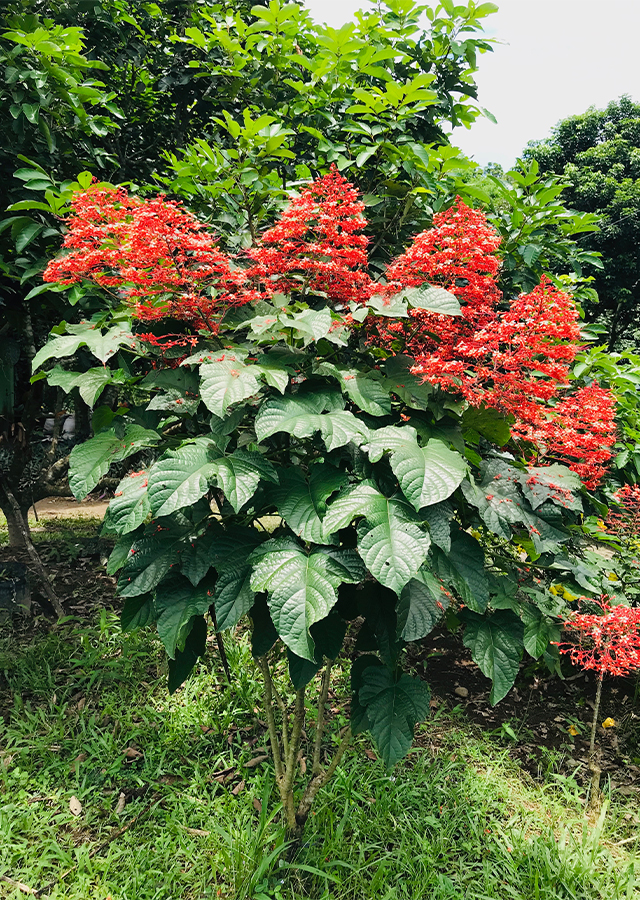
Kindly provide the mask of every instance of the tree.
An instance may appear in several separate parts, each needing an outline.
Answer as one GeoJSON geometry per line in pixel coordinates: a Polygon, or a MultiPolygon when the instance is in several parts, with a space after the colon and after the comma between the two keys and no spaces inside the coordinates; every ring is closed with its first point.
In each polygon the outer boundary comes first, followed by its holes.
{"type": "MultiPolygon", "coordinates": [[[[313,26],[304,8],[295,3],[257,6],[216,4],[205,12],[198,3],[165,1],[159,5],[132,0],[103,0],[99,3],[15,0],[3,9],[4,32],[0,40],[5,70],[2,137],[0,147],[0,196],[12,214],[0,222],[4,314],[15,339],[3,349],[0,371],[5,374],[2,472],[14,488],[23,515],[33,500],[67,488],[65,460],[54,444],[46,458],[34,429],[46,400],[50,413],[60,409],[63,393],[42,393],[43,383],[29,384],[29,364],[54,322],[88,317],[100,307],[95,292],[81,287],[67,298],[41,284],[38,276],[60,239],[59,217],[67,211],[68,198],[94,174],[117,183],[157,181],[217,222],[225,244],[247,244],[272,220],[292,185],[337,163],[341,168],[355,168],[373,211],[371,230],[380,264],[408,235],[417,217],[424,225],[455,187],[457,169],[469,164],[450,148],[435,149],[428,142],[445,143],[442,121],[469,124],[477,114],[473,76],[477,54],[491,48],[479,31],[494,5],[440,6],[430,12],[429,32],[419,30],[420,10],[407,0],[396,0],[339,31],[313,26]]],[[[89,435],[89,410],[79,386],[71,393],[80,438],[89,435]]],[[[12,544],[22,544],[21,530],[10,526],[12,544]]],[[[11,522],[13,509],[4,502],[3,510],[11,522]]]]}
{"type": "Polygon", "coordinates": [[[582,114],[568,117],[557,124],[548,139],[529,143],[524,156],[538,163],[542,172],[561,176],[570,186],[563,197],[570,208],[602,216],[599,230],[579,239],[583,247],[601,253],[603,268],[593,276],[598,297],[586,307],[588,321],[600,323],[606,329],[609,349],[624,349],[637,340],[638,319],[637,304],[640,297],[640,266],[637,249],[640,238],[640,106],[625,95],[602,110],[591,108],[582,114]]]}
{"type": "Polygon", "coordinates": [[[595,488],[613,440],[613,396],[593,384],[588,395],[567,383],[568,368],[578,349],[575,305],[547,282],[503,308],[497,287],[499,238],[482,214],[457,201],[375,280],[368,268],[365,206],[354,187],[335,168],[302,188],[278,220],[253,246],[231,258],[217,247],[209,227],[175,201],[131,195],[122,188],[96,183],[74,197],[63,254],[49,264],[44,278],[61,286],[90,283],[114,298],[94,320],[58,329],[33,362],[36,369],[56,361],[47,378],[69,391],[83,378],[97,402],[107,385],[119,386],[119,407],[99,406],[94,413],[94,436],[71,452],[71,487],[79,498],[91,490],[113,462],[153,447],[153,461],[123,479],[109,508],[104,527],[118,536],[107,570],[118,573],[125,629],[155,623],[169,656],[169,689],[181,685],[206,649],[207,615],[216,631],[229,629],[248,616],[254,655],[263,677],[265,713],[286,825],[293,837],[303,828],[315,796],[335,771],[353,734],[369,730],[388,768],[409,750],[415,725],[429,714],[429,688],[402,668],[405,645],[427,635],[446,611],[464,628],[464,642],[492,683],[491,702],[504,698],[516,678],[523,651],[557,669],[558,616],[566,616],[565,604],[550,588],[556,572],[568,569],[584,580],[599,575],[585,553],[581,515],[598,506],[583,482],[595,488]],[[333,666],[351,622],[361,620],[351,672],[351,724],[327,746],[327,702],[333,666]],[[298,763],[312,681],[320,671],[309,777],[298,787],[298,763]],[[83,374],[60,367],[82,345],[107,362],[83,374]],[[553,423],[572,437],[563,445],[553,423]],[[599,429],[598,447],[586,439],[599,429]]]}

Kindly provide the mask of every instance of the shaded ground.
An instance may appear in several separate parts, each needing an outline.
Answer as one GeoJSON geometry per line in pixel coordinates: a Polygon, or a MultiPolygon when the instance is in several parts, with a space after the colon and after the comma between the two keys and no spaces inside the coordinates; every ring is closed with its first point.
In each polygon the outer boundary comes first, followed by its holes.
{"type": "MultiPolygon", "coordinates": [[[[555,774],[574,778],[579,785],[587,781],[587,753],[596,684],[592,676],[572,670],[564,659],[565,681],[550,676],[545,667],[530,660],[524,661],[514,689],[494,708],[489,703],[490,681],[482,675],[459,636],[438,628],[410,654],[409,663],[431,685],[433,710],[459,708],[470,721],[499,742],[510,746],[512,754],[534,779],[544,780],[555,774]]],[[[33,537],[66,612],[79,619],[88,619],[100,608],[118,610],[119,602],[115,595],[115,578],[106,575],[103,566],[112,544],[99,537],[99,517],[107,505],[102,501],[76,502],[55,498],[37,505],[41,519],[33,537]]],[[[640,795],[640,710],[638,680],[617,678],[605,681],[600,719],[613,718],[615,726],[607,729],[599,728],[598,739],[602,752],[603,778],[625,797],[640,795]]],[[[53,623],[51,608],[32,577],[33,618],[14,617],[13,627],[17,638],[31,639],[34,629],[50,630],[53,623]]],[[[6,546],[0,546],[0,563],[17,558],[6,546]]]]}

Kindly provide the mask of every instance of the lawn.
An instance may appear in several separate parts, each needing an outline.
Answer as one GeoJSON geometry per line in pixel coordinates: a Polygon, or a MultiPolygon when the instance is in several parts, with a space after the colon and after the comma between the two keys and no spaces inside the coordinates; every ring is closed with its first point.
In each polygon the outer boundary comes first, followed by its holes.
{"type": "MultiPolygon", "coordinates": [[[[277,801],[259,706],[257,673],[246,634],[226,642],[237,679],[232,690],[225,683],[214,654],[174,697],[166,693],[162,649],[149,631],[123,636],[113,613],[102,610],[90,623],[70,620],[17,644],[7,632],[0,653],[2,723],[0,727],[0,874],[24,885],[20,888],[3,879],[0,895],[12,900],[26,896],[25,887],[64,900],[156,900],[208,898],[420,898],[576,898],[631,898],[640,896],[634,876],[637,819],[616,800],[597,821],[587,819],[578,781],[549,772],[537,783],[511,760],[509,749],[470,726],[459,712],[439,711],[420,731],[416,748],[396,770],[387,774],[365,740],[359,741],[321,797],[299,848],[288,846],[279,823],[277,801]]],[[[335,716],[345,716],[344,698],[337,697],[332,708],[335,716]]]]}

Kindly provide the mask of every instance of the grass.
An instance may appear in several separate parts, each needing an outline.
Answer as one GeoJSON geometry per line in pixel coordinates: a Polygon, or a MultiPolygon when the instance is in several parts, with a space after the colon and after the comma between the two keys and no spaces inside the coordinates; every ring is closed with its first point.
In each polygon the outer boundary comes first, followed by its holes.
{"type": "MultiPolygon", "coordinates": [[[[288,848],[280,822],[269,759],[250,769],[245,766],[266,744],[260,718],[258,677],[245,636],[227,642],[236,682],[232,691],[210,662],[173,697],[166,694],[163,653],[150,631],[122,636],[114,616],[103,611],[93,624],[67,621],[20,649],[9,635],[0,642],[0,710],[7,709],[0,729],[0,874],[38,890],[57,900],[200,900],[204,898],[350,900],[499,900],[595,900],[634,900],[640,896],[634,873],[635,841],[615,845],[630,836],[628,821],[615,809],[595,823],[587,821],[576,781],[550,776],[546,783],[533,783],[510,759],[508,750],[469,728],[459,714],[438,716],[423,728],[418,747],[391,775],[362,752],[370,746],[362,740],[341,766],[333,783],[320,795],[300,849],[288,848]],[[69,809],[73,797],[83,806],[78,816],[69,809]],[[226,785],[215,779],[220,770],[228,770],[226,785]]],[[[13,900],[27,895],[0,878],[0,897],[13,900]]]]}
{"type": "MultiPolygon", "coordinates": [[[[55,542],[71,542],[88,538],[94,538],[99,534],[102,524],[102,518],[98,516],[82,515],[66,515],[62,517],[50,517],[40,516],[37,521],[31,507],[28,516],[28,520],[34,545],[55,542]]],[[[0,512],[0,546],[8,546],[9,538],[6,518],[0,512]]]]}

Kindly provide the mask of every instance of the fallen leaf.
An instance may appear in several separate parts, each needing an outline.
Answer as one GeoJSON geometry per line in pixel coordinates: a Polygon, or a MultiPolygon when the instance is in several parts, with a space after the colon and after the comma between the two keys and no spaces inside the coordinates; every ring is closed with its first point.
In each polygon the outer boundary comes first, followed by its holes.
{"type": "Polygon", "coordinates": [[[261,813],[262,809],[262,804],[260,800],[258,798],[254,797],[252,803],[255,810],[259,813],[261,813]]]}
{"type": "Polygon", "coordinates": [[[246,768],[253,768],[255,767],[268,758],[267,755],[259,755],[246,762],[245,765],[246,768]]]}
{"type": "Polygon", "coordinates": [[[76,765],[84,762],[87,758],[87,753],[81,752],[70,765],[69,767],[72,772],[75,769],[76,765]]]}
{"type": "Polygon", "coordinates": [[[79,816],[81,813],[83,808],[81,803],[76,796],[71,796],[69,803],[69,808],[71,812],[74,816],[79,816]]]}
{"type": "Polygon", "coordinates": [[[126,804],[126,796],[124,792],[120,792],[117,804],[115,808],[115,814],[120,815],[124,811],[126,804]]]}
{"type": "Polygon", "coordinates": [[[140,751],[132,747],[128,747],[125,751],[124,754],[127,760],[134,760],[143,757],[143,753],[140,751]]]}
{"type": "Polygon", "coordinates": [[[374,760],[374,762],[377,758],[375,752],[370,749],[365,749],[365,754],[370,760],[374,760]]]}
{"type": "Polygon", "coordinates": [[[246,781],[242,780],[231,790],[232,795],[237,796],[245,787],[245,782],[246,781]]]}
{"type": "Polygon", "coordinates": [[[615,727],[616,723],[614,719],[610,717],[607,717],[602,723],[602,727],[605,729],[612,728],[610,727],[615,727]]]}

